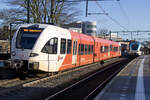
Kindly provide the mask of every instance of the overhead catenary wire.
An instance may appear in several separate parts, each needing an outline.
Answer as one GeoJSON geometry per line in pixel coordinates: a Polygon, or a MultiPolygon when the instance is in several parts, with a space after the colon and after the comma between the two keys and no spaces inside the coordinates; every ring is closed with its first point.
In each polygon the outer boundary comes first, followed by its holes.
{"type": "MultiPolygon", "coordinates": [[[[108,14],[106,14],[106,16],[119,26],[125,30],[129,30],[127,28],[122,25],[116,20],[113,18],[108,14]]],[[[101,6],[98,2],[99,1],[95,1],[98,7],[101,9],[103,13],[107,13],[106,12],[101,6]]]]}
{"type": "Polygon", "coordinates": [[[118,4],[120,8],[121,11],[126,19],[127,19],[129,25],[130,23],[130,19],[126,12],[124,8],[120,2],[118,2],[118,4]]]}
{"type": "Polygon", "coordinates": [[[120,2],[118,2],[120,9],[122,12],[124,16],[127,20],[127,24],[131,27],[129,28],[134,28],[134,25],[131,24],[131,22],[130,18],[126,12],[126,11],[120,2]]]}

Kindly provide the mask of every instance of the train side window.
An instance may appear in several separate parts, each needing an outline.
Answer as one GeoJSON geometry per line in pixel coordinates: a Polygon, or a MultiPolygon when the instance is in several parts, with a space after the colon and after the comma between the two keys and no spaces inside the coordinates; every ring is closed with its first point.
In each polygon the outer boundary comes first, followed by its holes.
{"type": "Polygon", "coordinates": [[[57,48],[58,42],[58,38],[53,38],[49,40],[42,49],[41,52],[51,54],[57,54],[57,48]]]}
{"type": "Polygon", "coordinates": [[[77,41],[74,41],[73,44],[73,55],[76,55],[77,53],[77,41]]]}
{"type": "Polygon", "coordinates": [[[118,47],[114,47],[114,52],[117,52],[118,51],[118,47]]]}
{"type": "Polygon", "coordinates": [[[100,49],[102,50],[100,50],[102,54],[103,52],[104,54],[104,46],[100,46],[102,47],[100,49]]]}
{"type": "Polygon", "coordinates": [[[87,49],[88,51],[87,44],[85,44],[85,45],[85,54],[89,53],[88,52],[87,49]]]}
{"type": "Polygon", "coordinates": [[[66,39],[61,39],[60,52],[60,54],[65,54],[66,52],[66,39]]]}
{"type": "Polygon", "coordinates": [[[140,51],[144,51],[144,48],[142,47],[141,46],[140,51]]]}
{"type": "Polygon", "coordinates": [[[118,51],[118,47],[117,46],[115,51],[117,52],[118,51]]]}
{"type": "Polygon", "coordinates": [[[67,43],[67,54],[70,54],[71,53],[72,45],[72,40],[69,40],[68,38],[67,43]]]}
{"type": "Polygon", "coordinates": [[[81,53],[81,44],[79,44],[78,51],[79,56],[81,53]]]}
{"type": "Polygon", "coordinates": [[[91,47],[91,55],[93,52],[93,44],[91,47]]]}
{"type": "Polygon", "coordinates": [[[121,46],[117,47],[119,48],[119,51],[121,51],[121,46]]]}
{"type": "Polygon", "coordinates": [[[104,52],[106,53],[107,52],[106,47],[105,45],[104,47],[104,52]]]}
{"type": "Polygon", "coordinates": [[[91,50],[90,46],[91,47],[92,46],[88,45],[88,54],[90,54],[91,50]]]}
{"type": "Polygon", "coordinates": [[[76,56],[77,52],[77,41],[75,41],[76,43],[75,54],[76,56]]]}
{"type": "Polygon", "coordinates": [[[111,52],[113,48],[111,44],[110,46],[110,50],[111,52]]]}
{"type": "Polygon", "coordinates": [[[90,54],[92,54],[92,45],[90,45],[90,54]]]}
{"type": "Polygon", "coordinates": [[[81,44],[81,55],[85,54],[84,53],[84,44],[81,44]]]}
{"type": "Polygon", "coordinates": [[[104,48],[104,52],[108,52],[108,46],[105,46],[104,48]]]}
{"type": "Polygon", "coordinates": [[[119,45],[120,49],[119,49],[121,52],[122,47],[120,46],[119,45]]]}

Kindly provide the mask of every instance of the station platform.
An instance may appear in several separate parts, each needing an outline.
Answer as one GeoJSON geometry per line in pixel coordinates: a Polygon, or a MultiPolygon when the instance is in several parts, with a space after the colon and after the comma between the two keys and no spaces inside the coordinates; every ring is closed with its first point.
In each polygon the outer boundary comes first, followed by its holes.
{"type": "Polygon", "coordinates": [[[150,100],[150,55],[143,55],[145,56],[141,56],[133,60],[116,76],[111,80],[108,84],[94,99],[95,100],[150,100]]]}

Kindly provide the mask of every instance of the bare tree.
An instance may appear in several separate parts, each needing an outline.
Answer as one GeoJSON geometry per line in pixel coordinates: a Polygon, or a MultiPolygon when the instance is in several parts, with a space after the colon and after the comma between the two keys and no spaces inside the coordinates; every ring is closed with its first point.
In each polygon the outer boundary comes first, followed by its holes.
{"type": "MultiPolygon", "coordinates": [[[[63,23],[68,23],[72,21],[76,20],[76,19],[79,14],[79,11],[78,14],[76,9],[74,9],[74,5],[76,5],[76,3],[64,2],[64,0],[30,0],[30,12],[31,22],[34,23],[50,23],[50,22],[61,25],[63,23]]],[[[6,23],[15,21],[19,20],[28,21],[26,20],[27,18],[27,0],[8,0],[4,2],[12,6],[16,6],[14,7],[16,8],[6,9],[0,12],[0,19],[4,19],[2,20],[6,23]]]]}
{"type": "Polygon", "coordinates": [[[4,9],[1,11],[0,12],[0,19],[4,25],[9,24],[7,23],[12,23],[16,21],[25,21],[26,20],[24,16],[23,14],[22,16],[22,11],[19,10],[14,8],[15,9],[4,9]]]}

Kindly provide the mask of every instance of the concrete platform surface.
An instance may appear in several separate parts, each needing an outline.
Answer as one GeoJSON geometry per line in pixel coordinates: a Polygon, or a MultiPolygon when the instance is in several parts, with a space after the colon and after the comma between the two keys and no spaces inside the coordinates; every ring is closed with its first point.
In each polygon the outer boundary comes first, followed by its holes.
{"type": "Polygon", "coordinates": [[[111,82],[109,82],[107,86],[96,96],[94,100],[150,100],[150,55],[144,55],[146,56],[141,56],[135,59],[128,64],[117,76],[113,78],[111,82]]]}

